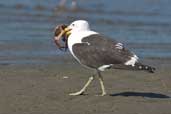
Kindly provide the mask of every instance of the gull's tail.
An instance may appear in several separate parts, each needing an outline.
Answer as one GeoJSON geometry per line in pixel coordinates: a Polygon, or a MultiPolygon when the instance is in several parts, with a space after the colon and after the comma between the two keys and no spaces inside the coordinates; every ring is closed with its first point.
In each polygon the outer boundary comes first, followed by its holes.
{"type": "Polygon", "coordinates": [[[146,71],[150,73],[154,73],[156,69],[155,68],[148,65],[145,65],[141,63],[137,62],[137,64],[136,62],[134,67],[138,70],[142,70],[146,71]]]}
{"type": "Polygon", "coordinates": [[[137,62],[137,64],[136,62],[134,66],[130,65],[119,64],[113,65],[109,68],[118,69],[132,70],[142,70],[146,71],[150,73],[154,73],[154,72],[156,69],[155,68],[148,65],[145,65],[139,62],[137,62]]]}

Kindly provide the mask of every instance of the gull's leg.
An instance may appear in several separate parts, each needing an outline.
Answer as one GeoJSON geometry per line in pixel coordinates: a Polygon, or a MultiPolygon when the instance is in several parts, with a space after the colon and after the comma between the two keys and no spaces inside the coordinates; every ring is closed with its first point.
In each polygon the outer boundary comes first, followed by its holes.
{"type": "Polygon", "coordinates": [[[102,96],[106,95],[106,91],[104,85],[103,78],[100,72],[100,71],[97,70],[98,75],[101,87],[102,91],[101,97],[102,96]]]}
{"type": "Polygon", "coordinates": [[[90,77],[89,78],[89,79],[82,89],[79,91],[74,93],[70,93],[69,95],[73,95],[74,96],[78,95],[82,95],[91,82],[94,80],[94,75],[90,77]]]}

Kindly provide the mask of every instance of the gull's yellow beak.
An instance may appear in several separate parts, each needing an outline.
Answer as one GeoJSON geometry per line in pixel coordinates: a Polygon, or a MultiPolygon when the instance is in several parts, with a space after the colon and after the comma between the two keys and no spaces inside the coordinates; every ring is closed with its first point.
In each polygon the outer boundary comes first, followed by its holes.
{"type": "Polygon", "coordinates": [[[68,38],[71,33],[71,29],[68,27],[67,26],[64,30],[66,36],[67,36],[68,38]]]}

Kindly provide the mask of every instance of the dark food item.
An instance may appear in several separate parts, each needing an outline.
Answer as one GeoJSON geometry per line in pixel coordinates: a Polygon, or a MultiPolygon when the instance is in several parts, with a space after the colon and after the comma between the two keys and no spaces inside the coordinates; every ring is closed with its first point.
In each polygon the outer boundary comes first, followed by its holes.
{"type": "Polygon", "coordinates": [[[63,25],[59,25],[55,28],[54,37],[54,41],[58,48],[62,51],[63,51],[63,48],[65,52],[66,51],[68,47],[67,41],[67,37],[65,33],[64,29],[67,28],[67,25],[61,24],[63,25]]]}

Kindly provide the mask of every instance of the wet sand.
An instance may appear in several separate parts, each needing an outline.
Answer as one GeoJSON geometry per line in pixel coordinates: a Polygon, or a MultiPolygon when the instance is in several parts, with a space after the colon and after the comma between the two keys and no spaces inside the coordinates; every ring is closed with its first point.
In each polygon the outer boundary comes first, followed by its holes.
{"type": "Polygon", "coordinates": [[[116,70],[112,70],[104,72],[103,74],[105,82],[105,86],[108,93],[108,95],[101,97],[96,95],[101,93],[100,86],[98,80],[95,80],[88,89],[85,95],[79,96],[71,96],[67,95],[71,92],[74,92],[80,89],[87,80],[91,73],[90,71],[82,67],[78,64],[73,61],[61,64],[27,64],[6,64],[0,65],[0,114],[116,114],[170,114],[171,100],[168,96],[171,96],[171,73],[169,65],[160,65],[156,73],[155,74],[151,74],[144,72],[136,72],[116,70]]]}

